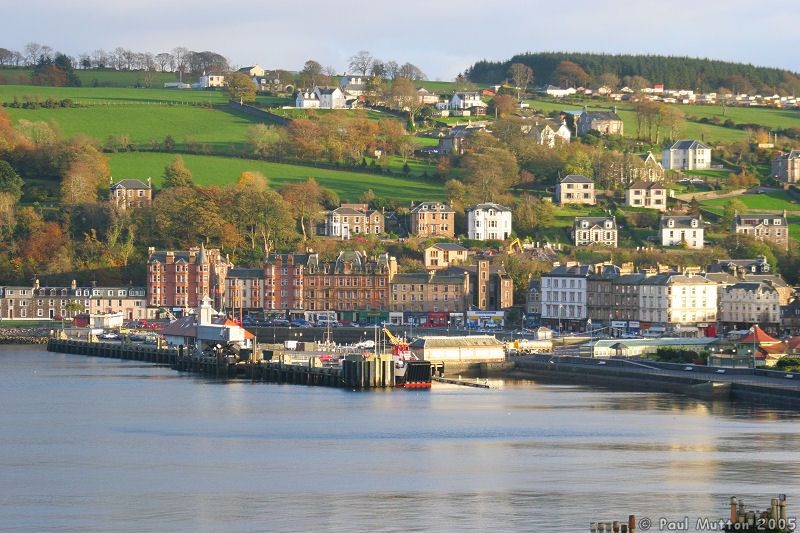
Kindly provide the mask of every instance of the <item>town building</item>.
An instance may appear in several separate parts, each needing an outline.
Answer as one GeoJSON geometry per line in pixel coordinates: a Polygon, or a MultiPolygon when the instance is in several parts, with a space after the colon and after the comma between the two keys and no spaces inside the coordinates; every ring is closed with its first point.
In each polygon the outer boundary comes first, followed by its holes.
{"type": "Polygon", "coordinates": [[[614,317],[614,300],[613,281],[621,275],[621,267],[608,263],[595,264],[587,279],[587,311],[588,319],[591,323],[591,329],[610,327],[614,317]]]}
{"type": "Polygon", "coordinates": [[[216,307],[221,307],[224,291],[224,281],[230,264],[222,255],[219,249],[206,249],[202,246],[185,251],[157,251],[152,247],[148,249],[147,272],[147,294],[149,307],[166,308],[176,313],[185,313],[198,306],[203,296],[209,296],[216,307]]]}
{"type": "Polygon", "coordinates": [[[474,362],[505,361],[505,344],[493,335],[473,335],[464,337],[436,336],[425,336],[417,338],[409,345],[414,354],[424,360],[454,362],[474,362]]]}
{"type": "Polygon", "coordinates": [[[717,321],[718,301],[718,287],[716,283],[698,274],[669,272],[656,274],[641,280],[639,296],[640,319],[643,329],[660,332],[695,329],[702,334],[713,332],[717,321]]]}
{"type": "Polygon", "coordinates": [[[621,118],[617,114],[615,106],[612,111],[590,111],[584,110],[580,115],[577,122],[577,131],[579,136],[583,136],[587,134],[591,131],[596,131],[605,136],[612,135],[618,135],[622,136],[624,131],[624,124],[621,118]]]}
{"type": "Polygon", "coordinates": [[[354,99],[364,96],[367,92],[367,86],[368,78],[360,76],[345,75],[340,78],[340,87],[345,96],[354,99]]]}
{"type": "Polygon", "coordinates": [[[455,210],[446,204],[441,202],[423,202],[412,207],[409,213],[410,225],[410,234],[414,235],[436,237],[447,237],[452,238],[455,234],[455,210]]]}
{"type": "Polygon", "coordinates": [[[772,270],[765,256],[760,256],[753,259],[714,259],[710,265],[708,265],[706,271],[709,273],[718,273],[722,272],[731,274],[735,276],[740,272],[748,274],[771,274],[772,270]]]}
{"type": "Polygon", "coordinates": [[[550,119],[541,117],[537,117],[531,123],[526,123],[522,126],[523,130],[528,136],[533,138],[538,144],[554,148],[560,143],[568,144],[571,140],[571,132],[564,119],[550,119]]]}
{"type": "Polygon", "coordinates": [[[483,203],[466,208],[467,220],[468,238],[474,240],[504,240],[508,239],[512,231],[512,212],[510,208],[494,203],[483,203]]]}
{"type": "Polygon", "coordinates": [[[542,306],[541,316],[542,324],[561,331],[584,331],[588,317],[587,301],[588,297],[588,278],[593,271],[592,266],[569,262],[563,265],[556,263],[553,269],[549,272],[542,274],[541,281],[541,296],[542,306]]]}
{"type": "Polygon", "coordinates": [[[75,289],[77,296],[81,296],[85,299],[89,295],[89,305],[84,307],[85,312],[92,314],[121,314],[125,320],[139,320],[155,318],[155,310],[148,307],[146,287],[128,286],[93,286],[89,288],[85,287],[75,289]]]}
{"type": "Polygon", "coordinates": [[[204,72],[202,76],[199,77],[198,82],[198,87],[203,89],[212,88],[221,88],[225,86],[225,75],[217,73],[212,73],[208,74],[204,72]]]}
{"type": "Polygon", "coordinates": [[[647,276],[647,272],[632,272],[632,265],[629,265],[627,272],[620,275],[612,280],[613,310],[615,324],[613,324],[615,330],[620,330],[638,333],[640,328],[640,319],[639,296],[641,283],[647,276]]]}
{"type": "Polygon", "coordinates": [[[230,268],[226,274],[223,304],[222,308],[230,311],[236,316],[264,310],[264,268],[230,268]]]}
{"type": "Polygon", "coordinates": [[[462,275],[467,272],[469,279],[467,304],[469,308],[484,311],[502,311],[513,306],[513,281],[500,264],[494,264],[486,259],[479,259],[476,265],[452,266],[445,272],[462,275]]]}
{"type": "Polygon", "coordinates": [[[321,87],[317,86],[312,89],[299,90],[295,96],[295,107],[306,109],[310,108],[315,109],[343,109],[347,108],[347,103],[346,96],[339,87],[321,87]]]}
{"type": "Polygon", "coordinates": [[[424,249],[424,263],[426,269],[431,270],[445,269],[457,265],[466,263],[468,258],[468,250],[460,245],[453,243],[436,243],[424,249]]]}
{"type": "Polygon", "coordinates": [[[742,330],[758,324],[769,330],[776,331],[780,326],[781,315],[780,296],[773,286],[768,283],[744,281],[721,288],[719,296],[719,321],[723,330],[742,330]]]}
{"type": "Polygon", "coordinates": [[[733,222],[733,232],[750,236],[757,240],[770,243],[783,250],[788,250],[789,244],[789,229],[785,209],[782,215],[776,214],[759,214],[755,213],[747,214],[735,214],[733,222]]]}
{"type": "Polygon", "coordinates": [[[630,185],[625,191],[625,206],[655,209],[661,211],[667,210],[667,198],[666,189],[661,183],[646,181],[639,181],[630,185]]]}
{"type": "Polygon", "coordinates": [[[680,246],[685,244],[688,248],[698,249],[702,249],[704,245],[704,230],[702,216],[662,216],[660,222],[660,240],[662,246],[680,246]]]}
{"type": "Polygon", "coordinates": [[[530,279],[526,293],[526,321],[529,327],[540,323],[541,317],[542,302],[541,279],[530,279]]]}
{"type": "Polygon", "coordinates": [[[443,155],[463,155],[465,151],[467,139],[472,135],[478,132],[482,132],[486,131],[486,124],[460,124],[454,126],[444,135],[439,138],[436,153],[443,155]]]}
{"type": "Polygon", "coordinates": [[[795,298],[788,303],[780,306],[780,316],[781,314],[780,325],[781,331],[785,334],[793,335],[795,336],[800,335],[800,298],[795,298]]]}
{"type": "Polygon", "coordinates": [[[151,207],[152,201],[152,191],[151,178],[147,177],[147,184],[137,179],[123,179],[116,183],[111,180],[109,200],[118,208],[122,210],[151,207]]]}
{"type": "Polygon", "coordinates": [[[578,175],[568,175],[560,180],[556,186],[555,193],[555,201],[560,205],[570,204],[589,205],[596,205],[595,184],[591,179],[578,175]]]}
{"type": "MultiPolygon", "coordinates": [[[[449,320],[449,313],[463,313],[468,307],[469,276],[467,272],[455,273],[435,271],[416,273],[403,273],[395,275],[390,283],[391,291],[391,300],[390,309],[394,312],[403,312],[407,314],[419,313],[425,316],[423,324],[438,325],[446,325],[449,320]]],[[[404,323],[413,322],[404,316],[404,323]]]]}
{"type": "Polygon", "coordinates": [[[343,204],[338,208],[324,213],[324,221],[317,227],[317,233],[322,236],[335,237],[346,240],[361,235],[378,235],[384,232],[384,216],[382,212],[372,209],[366,204],[343,204]]]}
{"type": "Polygon", "coordinates": [[[423,87],[418,87],[417,91],[419,102],[424,105],[436,105],[439,101],[439,95],[429,91],[423,87]]]}
{"type": "Polygon", "coordinates": [[[776,157],[772,159],[771,165],[772,169],[772,176],[782,182],[789,184],[797,183],[800,179],[800,150],[794,150],[787,152],[780,152],[776,157]]]}
{"type": "Polygon", "coordinates": [[[266,72],[264,68],[257,64],[253,65],[247,66],[241,68],[237,70],[237,72],[246,74],[250,78],[256,77],[260,78],[265,76],[266,72]]]}
{"type": "Polygon", "coordinates": [[[662,165],[665,170],[698,170],[711,168],[711,148],[701,142],[694,140],[679,140],[674,143],[668,148],[662,150],[662,165]]]}
{"type": "Polygon", "coordinates": [[[454,116],[480,116],[485,115],[488,105],[482,100],[480,92],[456,92],[452,96],[448,106],[454,116]]]}
{"type": "Polygon", "coordinates": [[[632,182],[642,181],[651,182],[661,182],[664,178],[664,169],[660,162],[658,162],[654,155],[649,151],[643,154],[636,154],[634,157],[638,159],[638,163],[632,166],[629,170],[629,176],[632,182]]]}
{"type": "Polygon", "coordinates": [[[597,244],[617,248],[618,232],[615,217],[610,216],[608,217],[576,217],[574,223],[572,235],[575,246],[589,246],[597,244]]]}

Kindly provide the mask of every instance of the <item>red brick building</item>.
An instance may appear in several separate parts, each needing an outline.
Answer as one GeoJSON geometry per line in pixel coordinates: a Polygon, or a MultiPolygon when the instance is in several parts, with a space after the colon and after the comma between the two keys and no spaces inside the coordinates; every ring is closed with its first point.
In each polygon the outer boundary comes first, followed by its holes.
{"type": "Polygon", "coordinates": [[[193,248],[187,251],[157,251],[152,248],[148,249],[149,255],[147,265],[147,287],[148,305],[152,307],[163,307],[182,314],[187,310],[197,308],[204,294],[211,297],[215,307],[221,307],[224,291],[224,283],[229,265],[227,260],[223,258],[219,249],[205,249],[203,245],[199,248],[193,248]]]}

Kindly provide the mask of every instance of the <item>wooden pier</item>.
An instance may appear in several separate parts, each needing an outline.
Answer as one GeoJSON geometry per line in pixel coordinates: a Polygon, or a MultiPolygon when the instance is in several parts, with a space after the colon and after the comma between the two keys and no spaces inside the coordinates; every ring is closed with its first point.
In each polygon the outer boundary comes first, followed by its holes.
{"type": "MultiPolygon", "coordinates": [[[[326,366],[316,357],[312,357],[307,364],[288,363],[280,356],[271,361],[257,360],[249,352],[247,359],[208,355],[195,355],[181,349],[122,343],[108,343],[50,338],[47,345],[47,351],[55,352],[140,361],[169,366],[175,370],[196,373],[223,379],[247,379],[266,382],[351,388],[356,389],[387,388],[396,386],[395,365],[390,355],[375,356],[347,355],[340,366],[326,366]]],[[[432,374],[443,370],[427,361],[413,361],[408,363],[406,387],[430,387],[432,374]]]]}

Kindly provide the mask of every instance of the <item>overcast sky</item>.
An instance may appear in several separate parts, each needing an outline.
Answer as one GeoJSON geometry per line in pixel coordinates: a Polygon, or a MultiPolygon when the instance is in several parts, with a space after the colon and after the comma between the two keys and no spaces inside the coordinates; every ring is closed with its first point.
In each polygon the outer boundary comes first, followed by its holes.
{"type": "Polygon", "coordinates": [[[800,0],[704,0],[686,3],[657,0],[573,0],[569,1],[509,0],[496,4],[482,0],[374,0],[370,2],[241,0],[7,0],[0,15],[0,47],[20,50],[31,40],[75,56],[98,48],[111,49],[120,46],[138,51],[165,52],[177,46],[222,53],[236,66],[258,63],[265,67],[298,70],[308,58],[344,70],[349,56],[364,48],[383,60],[409,61],[420,67],[432,79],[449,80],[480,58],[502,60],[522,51],[585,51],[619,53],[653,53],[716,58],[800,70],[800,33],[796,24],[800,18],[800,0]]]}

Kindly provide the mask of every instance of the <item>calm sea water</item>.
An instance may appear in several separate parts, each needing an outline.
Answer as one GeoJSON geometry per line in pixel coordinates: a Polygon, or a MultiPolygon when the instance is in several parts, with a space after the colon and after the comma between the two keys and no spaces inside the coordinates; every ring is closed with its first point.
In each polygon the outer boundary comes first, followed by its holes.
{"type": "Polygon", "coordinates": [[[763,508],[777,492],[787,492],[791,517],[800,509],[800,420],[795,413],[741,404],[712,404],[664,394],[599,391],[581,387],[509,382],[491,390],[436,385],[431,391],[391,391],[369,392],[256,383],[219,383],[144,364],[48,353],[40,348],[0,348],[0,530],[17,531],[535,531],[582,532],[592,520],[623,520],[632,513],[640,517],[690,518],[693,532],[696,516],[724,517],[729,496],[742,494],[749,505],[763,508]]]}

